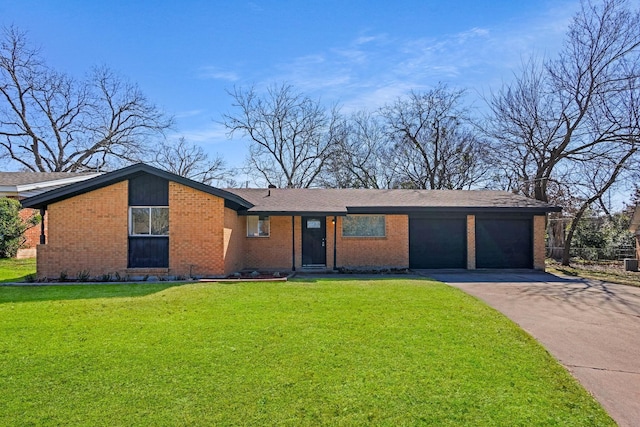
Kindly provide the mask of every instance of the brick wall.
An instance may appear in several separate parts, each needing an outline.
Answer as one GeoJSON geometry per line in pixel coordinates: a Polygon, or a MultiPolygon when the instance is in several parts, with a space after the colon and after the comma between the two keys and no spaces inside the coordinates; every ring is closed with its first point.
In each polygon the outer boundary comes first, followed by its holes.
{"type": "MultiPolygon", "coordinates": [[[[342,217],[338,217],[337,224],[337,267],[392,267],[405,268],[409,266],[408,223],[408,215],[385,215],[386,237],[382,238],[366,238],[342,237],[342,217]]],[[[329,247],[328,258],[333,258],[332,247],[329,247]]]]}
{"type": "MultiPolygon", "coordinates": [[[[23,248],[35,248],[39,244],[40,238],[41,228],[41,224],[39,223],[26,230],[24,234],[26,241],[23,248]]],[[[39,215],[40,211],[36,209],[25,208],[20,210],[20,217],[23,221],[27,221],[35,215],[39,215]]],[[[45,233],[47,228],[47,222],[45,219],[45,233]]]]}
{"type": "Polygon", "coordinates": [[[475,215],[467,215],[467,219],[466,223],[467,229],[467,269],[471,270],[476,269],[476,252],[475,215]]]}
{"type": "Polygon", "coordinates": [[[244,266],[243,257],[243,246],[245,238],[243,234],[244,229],[242,224],[246,224],[246,218],[238,216],[234,210],[225,207],[224,214],[224,270],[226,275],[242,270],[244,266]]]}
{"type": "Polygon", "coordinates": [[[118,272],[124,274],[127,266],[128,189],[126,181],[112,185],[50,205],[46,213],[48,224],[47,244],[37,247],[37,265],[38,277],[58,278],[61,272],[66,272],[69,277],[74,277],[80,272],[87,271],[93,276],[118,272]]]}
{"type": "MultiPolygon", "coordinates": [[[[342,237],[341,228],[341,217],[337,217],[337,246],[336,254],[338,267],[397,267],[404,268],[408,267],[408,215],[386,215],[386,238],[364,238],[342,237]]],[[[270,223],[271,230],[269,237],[244,237],[244,269],[275,269],[290,270],[292,261],[292,239],[291,216],[270,216],[270,223]]],[[[334,231],[333,216],[326,216],[326,264],[328,269],[333,268],[333,257],[334,231]]],[[[295,216],[295,263],[297,270],[302,266],[302,240],[301,217],[295,216]]],[[[239,217],[242,228],[242,235],[246,236],[246,219],[239,217]]]]}
{"type": "Polygon", "coordinates": [[[174,182],[169,182],[169,274],[186,276],[193,275],[199,276],[220,275],[225,273],[224,256],[225,209],[224,199],[174,182]]]}
{"type": "MultiPolygon", "coordinates": [[[[244,268],[251,269],[272,269],[291,270],[292,265],[292,229],[291,216],[270,216],[270,237],[244,237],[244,268]]],[[[301,239],[300,234],[300,218],[296,216],[296,265],[299,266],[300,252],[297,242],[301,239]]],[[[240,230],[243,236],[246,236],[246,217],[240,217],[240,221],[242,228],[240,230]]]]}
{"type": "Polygon", "coordinates": [[[534,269],[545,271],[545,257],[546,253],[545,249],[546,215],[536,215],[533,219],[533,257],[534,255],[533,265],[534,269]]]}

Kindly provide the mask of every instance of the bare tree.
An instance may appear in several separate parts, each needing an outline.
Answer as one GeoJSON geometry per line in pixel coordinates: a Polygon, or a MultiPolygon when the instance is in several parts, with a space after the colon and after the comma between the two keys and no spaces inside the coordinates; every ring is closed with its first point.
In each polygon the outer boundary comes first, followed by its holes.
{"type": "Polygon", "coordinates": [[[396,168],[397,185],[404,187],[431,189],[456,189],[469,188],[480,181],[487,171],[483,164],[483,148],[481,140],[470,123],[467,112],[462,105],[463,90],[451,90],[445,85],[441,84],[435,88],[423,93],[412,92],[406,97],[398,99],[394,104],[383,107],[380,113],[386,122],[387,133],[394,144],[389,161],[393,161],[396,168]]]}
{"type": "Polygon", "coordinates": [[[209,185],[233,187],[236,184],[233,178],[234,170],[227,168],[225,161],[219,154],[212,158],[206,153],[202,147],[193,144],[186,141],[184,137],[180,137],[176,142],[163,141],[159,147],[152,162],[154,166],[168,171],[177,175],[185,177],[209,185]]]}
{"type": "Polygon", "coordinates": [[[498,143],[494,150],[503,161],[504,170],[516,177],[514,189],[543,201],[554,201],[554,195],[549,191],[566,186],[572,194],[581,194],[582,206],[577,209],[566,238],[563,264],[569,264],[568,252],[575,227],[586,210],[592,203],[599,201],[606,192],[627,170],[637,151],[640,133],[640,90],[640,32],[637,25],[640,19],[640,11],[630,11],[625,0],[605,0],[596,4],[584,2],[570,25],[564,47],[556,60],[548,60],[539,66],[533,59],[524,67],[521,75],[512,83],[493,95],[490,104],[493,115],[489,132],[498,143]]]}
{"type": "Polygon", "coordinates": [[[231,137],[237,132],[250,140],[248,163],[248,172],[256,174],[270,184],[280,187],[291,187],[304,188],[312,186],[323,169],[331,153],[334,142],[341,134],[341,121],[335,108],[329,112],[318,102],[294,90],[291,85],[283,84],[269,86],[265,95],[258,94],[254,87],[244,90],[238,87],[229,92],[234,101],[233,106],[238,109],[237,114],[223,114],[223,123],[228,130],[231,137]]]}
{"type": "Polygon", "coordinates": [[[362,111],[352,114],[349,118],[344,120],[342,137],[337,138],[332,153],[327,162],[327,166],[322,176],[322,185],[326,187],[339,188],[390,188],[394,181],[394,169],[390,162],[389,149],[389,140],[381,122],[377,115],[362,111]]]}
{"type": "Polygon", "coordinates": [[[40,56],[39,51],[28,44],[26,34],[14,27],[4,28],[0,45],[0,157],[16,162],[26,169],[34,171],[79,171],[138,161],[145,156],[149,139],[157,135],[170,126],[171,122],[144,95],[137,86],[128,83],[106,68],[97,68],[84,80],[78,80],[49,68],[40,56]]]}

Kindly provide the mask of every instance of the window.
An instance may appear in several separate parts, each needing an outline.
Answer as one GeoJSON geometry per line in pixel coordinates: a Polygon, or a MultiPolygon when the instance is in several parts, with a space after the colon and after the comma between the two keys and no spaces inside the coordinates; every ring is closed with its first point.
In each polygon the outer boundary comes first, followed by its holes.
{"type": "Polygon", "coordinates": [[[130,228],[129,233],[133,236],[167,236],[169,233],[169,211],[168,207],[130,207],[130,228]]]}
{"type": "Polygon", "coordinates": [[[342,218],[342,235],[345,237],[385,237],[385,215],[348,215],[342,218]]]}
{"type": "Polygon", "coordinates": [[[252,216],[247,216],[247,237],[269,237],[270,233],[270,220],[268,216],[259,216],[256,215],[252,216]]]}

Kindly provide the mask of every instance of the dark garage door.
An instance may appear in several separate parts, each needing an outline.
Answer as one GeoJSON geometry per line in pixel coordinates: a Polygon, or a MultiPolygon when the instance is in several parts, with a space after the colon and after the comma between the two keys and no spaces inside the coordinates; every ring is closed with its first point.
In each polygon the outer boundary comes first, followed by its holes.
{"type": "Polygon", "coordinates": [[[476,268],[533,268],[532,217],[508,218],[488,218],[476,217],[476,268]]]}
{"type": "Polygon", "coordinates": [[[466,268],[466,217],[445,218],[439,217],[409,217],[409,247],[410,267],[420,269],[466,268]]]}

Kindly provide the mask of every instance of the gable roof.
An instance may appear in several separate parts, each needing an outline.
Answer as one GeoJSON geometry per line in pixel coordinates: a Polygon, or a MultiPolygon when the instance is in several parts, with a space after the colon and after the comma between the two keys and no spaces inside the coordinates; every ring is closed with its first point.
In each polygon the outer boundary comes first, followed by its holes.
{"type": "Polygon", "coordinates": [[[341,215],[359,213],[397,213],[453,211],[468,212],[498,211],[503,212],[537,212],[542,213],[562,210],[559,207],[508,192],[487,190],[418,190],[396,189],[226,189],[250,202],[254,206],[245,211],[249,214],[316,214],[341,215]]]}
{"type": "Polygon", "coordinates": [[[36,208],[46,208],[48,204],[57,202],[129,179],[142,174],[148,174],[176,182],[189,187],[223,198],[225,201],[225,205],[233,209],[244,209],[252,207],[250,203],[238,196],[227,191],[212,187],[142,163],[139,163],[80,182],[46,192],[26,199],[22,201],[23,207],[36,208]]]}
{"type": "Polygon", "coordinates": [[[553,211],[561,211],[559,207],[518,195],[502,191],[478,190],[438,190],[372,189],[219,189],[140,163],[59,188],[22,200],[23,207],[44,208],[49,204],[92,191],[143,174],[150,174],[223,198],[226,206],[245,214],[286,215],[341,215],[363,213],[390,213],[471,212],[516,212],[543,213],[553,211]]]}
{"type": "Polygon", "coordinates": [[[93,172],[0,172],[0,196],[9,197],[17,197],[21,198],[34,196],[50,190],[81,181],[100,175],[100,173],[93,172]]]}

